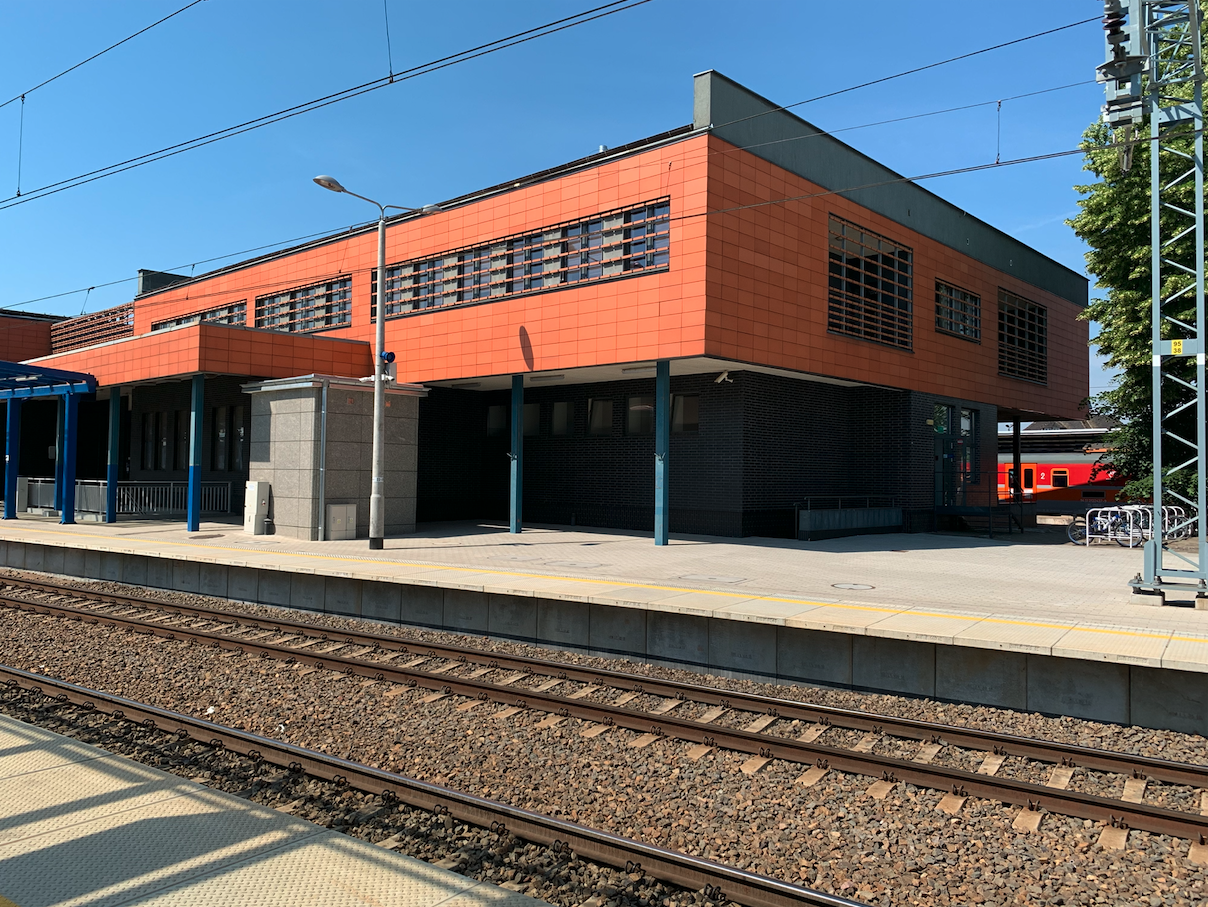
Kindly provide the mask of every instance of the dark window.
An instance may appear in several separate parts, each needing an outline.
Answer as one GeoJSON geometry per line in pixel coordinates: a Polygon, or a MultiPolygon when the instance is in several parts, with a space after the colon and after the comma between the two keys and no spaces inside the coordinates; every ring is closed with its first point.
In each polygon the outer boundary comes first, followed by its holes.
{"type": "Polygon", "coordinates": [[[981,332],[981,300],[979,296],[937,280],[936,285],[936,330],[980,342],[981,332]]]}
{"type": "Polygon", "coordinates": [[[142,466],[143,470],[154,470],[156,466],[156,440],[158,436],[157,419],[157,413],[144,413],[142,417],[142,439],[143,443],[142,466]]]}
{"type": "MultiPolygon", "coordinates": [[[[482,245],[454,250],[436,257],[393,265],[385,269],[387,317],[414,311],[548,289],[664,268],[669,266],[670,200],[662,199],[636,207],[598,214],[584,220],[548,227],[521,235],[496,239],[482,245]]],[[[377,279],[375,270],[371,274],[371,317],[376,317],[377,279]]]]}
{"type": "Polygon", "coordinates": [[[157,441],[158,451],[157,468],[161,470],[170,469],[171,459],[170,415],[166,412],[162,412],[157,415],[157,441]]]}
{"type": "Polygon", "coordinates": [[[215,471],[226,471],[229,466],[229,411],[227,406],[222,406],[213,408],[212,449],[211,469],[215,471]]]}
{"type": "Polygon", "coordinates": [[[175,415],[175,434],[176,438],[175,455],[175,470],[187,470],[189,466],[190,444],[190,410],[176,410],[175,415]]]}
{"type": "Polygon", "coordinates": [[[523,435],[526,437],[531,437],[539,435],[540,427],[540,403],[524,404],[523,413],[523,435]]]}
{"type": "Polygon", "coordinates": [[[244,423],[244,406],[239,405],[232,408],[232,434],[231,438],[232,470],[236,472],[243,472],[246,468],[245,450],[246,430],[244,423]]]}
{"type": "Polygon", "coordinates": [[[1052,472],[1052,487],[1059,488],[1065,488],[1069,487],[1069,474],[1067,469],[1054,469],[1052,472]]]}
{"type": "Polygon", "coordinates": [[[347,277],[256,299],[255,327],[259,328],[291,332],[311,332],[351,323],[351,278],[347,277]]]}
{"type": "Polygon", "coordinates": [[[153,323],[151,331],[158,331],[173,327],[198,323],[207,323],[231,325],[246,325],[246,300],[241,300],[230,304],[164,321],[153,323]]]}
{"type": "Polygon", "coordinates": [[[829,286],[828,331],[907,349],[912,349],[912,249],[833,216],[829,220],[829,286]]]}
{"type": "Polygon", "coordinates": [[[593,435],[608,435],[612,433],[613,400],[608,399],[588,399],[588,434],[593,435]]]}
{"type": "Polygon", "coordinates": [[[1047,309],[999,288],[999,374],[1043,384],[1047,384],[1047,309]]]}
{"type": "Polygon", "coordinates": [[[979,421],[980,411],[962,408],[960,411],[961,423],[960,429],[962,441],[962,471],[967,481],[975,485],[980,482],[980,430],[979,421]]]}
{"type": "Polygon", "coordinates": [[[673,433],[684,433],[697,432],[699,428],[699,395],[677,395],[672,397],[672,405],[671,428],[673,433]]]}
{"type": "Polygon", "coordinates": [[[933,408],[933,427],[935,432],[941,434],[945,434],[949,432],[950,427],[952,420],[952,407],[947,405],[937,404],[933,408]]]}
{"type": "Polygon", "coordinates": [[[574,403],[569,402],[555,402],[553,406],[551,432],[553,436],[561,437],[570,436],[573,432],[574,403]]]}
{"type": "Polygon", "coordinates": [[[628,412],[626,428],[626,433],[632,435],[653,433],[654,429],[654,396],[633,396],[628,399],[628,412]]]}
{"type": "Polygon", "coordinates": [[[488,407],[487,416],[487,437],[495,437],[505,434],[507,430],[507,417],[508,407],[504,405],[494,405],[488,407]]]}
{"type": "Polygon", "coordinates": [[[1029,467],[1023,470],[1023,487],[1026,489],[1030,489],[1034,488],[1035,481],[1034,478],[1034,469],[1029,467]]]}

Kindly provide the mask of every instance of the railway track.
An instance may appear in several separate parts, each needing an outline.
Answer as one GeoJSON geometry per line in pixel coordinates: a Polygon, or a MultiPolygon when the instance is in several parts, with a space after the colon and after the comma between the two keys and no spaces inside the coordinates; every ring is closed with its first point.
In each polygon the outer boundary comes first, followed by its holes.
{"type": "Polygon", "coordinates": [[[330,782],[379,796],[385,804],[399,802],[494,832],[553,847],[557,852],[565,849],[591,861],[624,869],[628,873],[646,873],[661,881],[702,892],[717,905],[731,901],[751,907],[869,907],[863,903],[784,882],[711,861],[659,847],[360,764],[280,741],[214,724],[201,719],[43,676],[0,665],[0,690],[10,695],[19,690],[38,693],[50,698],[195,741],[330,782]]]}
{"type": "Polygon", "coordinates": [[[449,645],[411,644],[394,636],[366,631],[324,629],[313,624],[58,585],[4,578],[0,605],[180,640],[199,645],[427,689],[429,703],[454,694],[504,707],[497,717],[532,708],[547,713],[546,723],[574,717],[592,723],[584,735],[596,736],[616,726],[641,733],[634,746],[666,735],[695,743],[690,759],[716,746],[748,754],[751,772],[772,758],[794,761],[809,768],[797,781],[812,785],[833,769],[876,779],[868,793],[882,797],[899,781],[946,792],[945,806],[955,812],[967,797],[981,797],[1018,805],[1017,827],[1035,827],[1044,811],[1104,822],[1117,829],[1137,829],[1189,839],[1202,849],[1208,840],[1208,816],[1144,802],[1150,782],[1184,788],[1184,798],[1208,803],[1208,767],[977,730],[827,707],[673,681],[449,645]],[[1122,797],[1108,797],[1066,788],[1078,767],[1125,778],[1122,797]],[[997,774],[1012,756],[1052,766],[1046,783],[1038,784],[997,774]],[[932,762],[946,746],[985,754],[976,772],[932,762]],[[919,744],[909,760],[875,753],[876,746],[893,737],[919,744]],[[837,729],[864,732],[852,746],[831,745],[823,740],[837,729]]]}

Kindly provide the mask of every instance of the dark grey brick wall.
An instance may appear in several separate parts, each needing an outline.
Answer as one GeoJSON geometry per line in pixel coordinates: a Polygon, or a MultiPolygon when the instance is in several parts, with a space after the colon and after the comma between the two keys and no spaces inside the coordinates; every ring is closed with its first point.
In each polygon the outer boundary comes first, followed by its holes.
{"type": "MultiPolygon", "coordinates": [[[[246,378],[221,376],[206,379],[204,389],[204,414],[202,436],[202,481],[232,481],[231,503],[234,509],[242,511],[244,483],[248,475],[247,466],[250,456],[251,398],[239,389],[246,378]],[[243,405],[245,438],[244,443],[244,467],[242,471],[215,471],[210,468],[214,407],[233,406],[243,405]]],[[[182,410],[187,412],[191,405],[190,380],[184,380],[134,388],[130,413],[130,445],[129,449],[130,479],[137,481],[186,481],[188,469],[176,469],[175,445],[179,442],[173,429],[169,429],[169,470],[149,469],[143,462],[143,413],[171,413],[182,410]]]]}
{"type": "MultiPolygon", "coordinates": [[[[672,378],[672,394],[700,394],[700,431],[673,435],[670,462],[672,532],[735,536],[792,537],[795,504],[813,496],[895,496],[912,517],[911,528],[927,529],[933,526],[934,429],[926,423],[938,398],[887,388],[838,386],[735,370],[732,383],[715,384],[713,374],[672,378]]],[[[525,403],[541,405],[539,433],[525,438],[524,521],[650,531],[653,524],[653,434],[631,435],[625,431],[629,397],[654,395],[654,378],[586,385],[555,385],[526,388],[525,403]],[[612,433],[606,436],[587,435],[587,402],[594,397],[613,400],[612,433]],[[574,404],[574,430],[568,438],[552,436],[553,402],[574,404]]],[[[436,389],[421,404],[418,492],[419,521],[507,518],[509,434],[486,437],[488,406],[510,404],[510,393],[436,389]]],[[[992,408],[983,408],[983,437],[994,428],[992,408]]]]}

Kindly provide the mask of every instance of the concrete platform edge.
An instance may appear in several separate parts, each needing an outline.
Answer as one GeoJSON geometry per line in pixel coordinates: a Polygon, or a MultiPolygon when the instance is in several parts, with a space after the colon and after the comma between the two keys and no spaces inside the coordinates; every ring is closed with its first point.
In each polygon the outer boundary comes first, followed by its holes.
{"type": "Polygon", "coordinates": [[[690,609],[651,608],[639,602],[604,602],[533,590],[486,591],[473,583],[436,583],[429,579],[350,575],[345,571],[322,573],[306,567],[270,568],[200,556],[187,566],[180,559],[127,550],[86,548],[84,558],[65,555],[79,546],[11,539],[0,540],[0,564],[13,568],[209,595],[260,604],[495,637],[588,654],[633,659],[727,676],[929,698],[1208,735],[1208,674],[1161,665],[1106,661],[1096,652],[1079,657],[988,647],[984,641],[906,639],[861,628],[850,631],[789,626],[782,621],[751,621],[690,609]]]}

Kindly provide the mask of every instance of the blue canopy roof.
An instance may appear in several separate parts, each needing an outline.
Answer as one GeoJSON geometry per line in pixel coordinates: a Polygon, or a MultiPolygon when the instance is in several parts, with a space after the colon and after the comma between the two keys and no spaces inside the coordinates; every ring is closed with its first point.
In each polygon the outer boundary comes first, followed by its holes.
{"type": "Polygon", "coordinates": [[[57,396],[92,393],[96,390],[96,379],[90,374],[48,368],[33,364],[0,361],[0,399],[57,396]]]}

